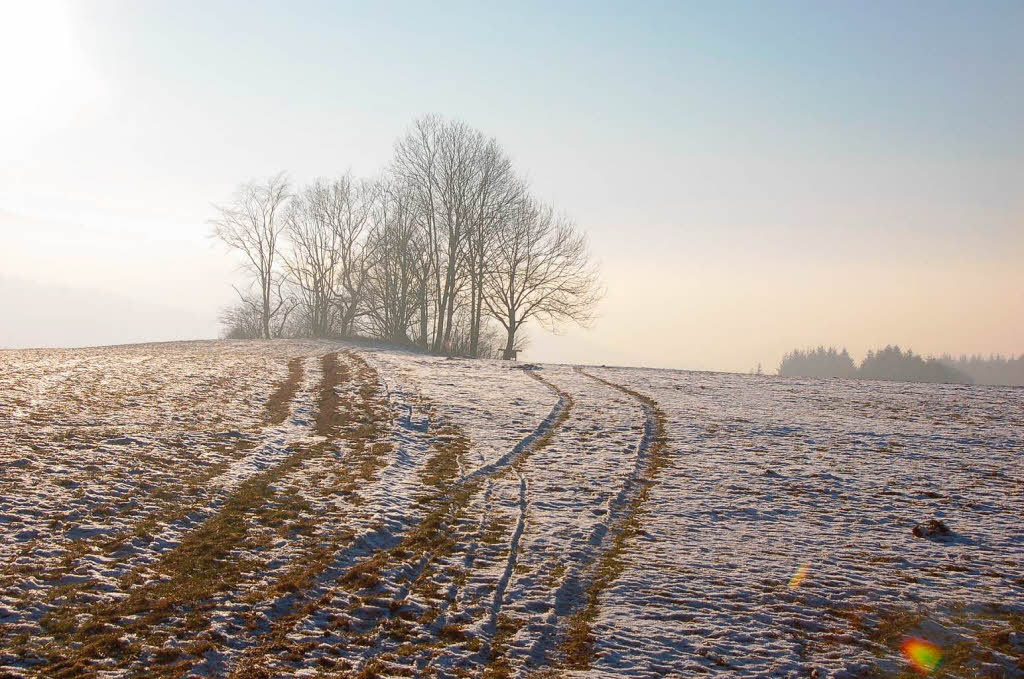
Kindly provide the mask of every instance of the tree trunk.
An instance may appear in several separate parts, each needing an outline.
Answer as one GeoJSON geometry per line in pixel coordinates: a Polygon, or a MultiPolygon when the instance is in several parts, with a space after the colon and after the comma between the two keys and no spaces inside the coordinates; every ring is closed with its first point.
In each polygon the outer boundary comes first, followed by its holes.
{"type": "Polygon", "coordinates": [[[447,317],[447,322],[445,330],[444,342],[446,353],[451,356],[452,347],[451,342],[453,331],[453,321],[455,305],[453,296],[448,308],[447,317]]]}
{"type": "Polygon", "coordinates": [[[420,344],[425,351],[429,342],[428,331],[428,321],[427,296],[425,284],[421,291],[420,298],[420,344]]]}
{"type": "Polygon", "coordinates": [[[507,335],[507,340],[503,355],[503,360],[511,360],[514,356],[514,349],[516,328],[514,324],[510,324],[507,335]]]}
{"type": "Polygon", "coordinates": [[[268,291],[264,290],[263,301],[262,321],[263,337],[265,339],[271,339],[270,322],[270,303],[268,291]]]}
{"type": "Polygon", "coordinates": [[[474,358],[478,357],[479,335],[479,327],[477,323],[476,311],[477,303],[478,291],[475,274],[471,274],[472,278],[471,283],[470,330],[470,356],[474,358]]]}

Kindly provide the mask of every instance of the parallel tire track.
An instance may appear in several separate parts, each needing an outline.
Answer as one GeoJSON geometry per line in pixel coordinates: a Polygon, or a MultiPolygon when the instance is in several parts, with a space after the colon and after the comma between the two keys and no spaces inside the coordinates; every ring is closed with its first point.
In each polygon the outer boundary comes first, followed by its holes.
{"type": "MultiPolygon", "coordinates": [[[[44,672],[51,676],[77,676],[95,671],[100,661],[123,667],[140,654],[141,644],[157,624],[173,616],[194,612],[196,605],[242,578],[244,564],[235,563],[229,555],[246,540],[250,520],[259,513],[273,492],[273,484],[301,466],[305,461],[323,453],[323,446],[296,446],[288,444],[283,448],[287,455],[275,465],[258,471],[244,480],[217,506],[216,510],[160,557],[153,567],[162,576],[142,583],[134,570],[121,581],[127,596],[118,600],[87,605],[84,611],[80,606],[70,605],[46,621],[55,637],[44,672]]],[[[348,370],[334,371],[329,367],[336,361],[336,354],[327,354],[323,359],[325,370],[317,423],[319,430],[325,414],[324,403],[334,384],[348,378],[348,370]]]]}
{"type": "MultiPolygon", "coordinates": [[[[392,592],[391,605],[368,622],[373,641],[365,640],[364,644],[374,650],[350,669],[367,677],[387,669],[385,641],[401,634],[407,612],[403,607],[407,599],[421,583],[425,584],[429,571],[442,557],[451,555],[459,545],[452,539],[454,522],[473,497],[479,493],[487,482],[513,471],[533,452],[549,444],[555,432],[568,417],[573,405],[571,397],[531,371],[528,375],[544,384],[558,395],[558,400],[544,420],[511,450],[496,461],[451,481],[447,487],[422,502],[428,510],[423,520],[394,546],[377,552],[338,579],[343,585],[380,581],[381,574],[387,568],[401,571],[396,591],[392,592]],[[409,563],[408,567],[397,569],[395,563],[409,563]]],[[[460,440],[458,444],[468,449],[471,444],[456,427],[450,427],[454,438],[460,440]]],[[[445,601],[434,613],[437,621],[451,603],[445,601]]],[[[510,573],[515,564],[515,555],[510,555],[510,565],[506,570],[510,573]]],[[[496,620],[502,603],[499,599],[494,614],[496,620]]],[[[517,536],[510,550],[517,553],[517,536]]],[[[457,467],[462,468],[461,456],[456,456],[457,467]]],[[[459,598],[456,590],[453,600],[459,598]]]]}
{"type": "MultiPolygon", "coordinates": [[[[310,461],[312,466],[297,471],[309,484],[306,491],[338,496],[349,510],[364,504],[360,494],[380,484],[379,470],[385,466],[385,455],[393,450],[391,437],[394,414],[383,395],[384,387],[377,372],[355,352],[348,350],[343,353],[345,361],[340,364],[334,354],[325,357],[323,369],[325,377],[320,395],[316,430],[325,439],[315,446],[331,454],[310,461]],[[348,385],[342,394],[335,388],[340,382],[348,385]]],[[[275,570],[266,585],[250,593],[246,603],[251,607],[242,621],[234,613],[230,619],[235,633],[223,640],[223,657],[215,656],[212,663],[197,669],[204,674],[223,674],[227,665],[236,664],[236,672],[254,672],[258,667],[255,655],[268,639],[279,640],[277,632],[312,606],[322,597],[325,584],[341,573],[341,565],[350,563],[356,553],[367,548],[367,536],[358,536],[348,521],[348,511],[338,511],[329,502],[326,507],[320,505],[317,526],[311,530],[307,545],[299,546],[282,565],[275,570]]],[[[229,598],[221,603],[228,611],[233,609],[229,598]]]]}
{"type": "MultiPolygon", "coordinates": [[[[42,587],[37,588],[31,601],[26,601],[22,610],[21,629],[35,624],[40,630],[32,634],[41,642],[23,646],[19,652],[36,663],[53,654],[78,625],[68,618],[77,612],[91,614],[102,608],[101,596],[112,588],[131,587],[133,574],[156,563],[167,554],[180,547],[188,535],[216,515],[247,480],[264,473],[280,462],[279,427],[291,413],[302,416],[303,404],[294,402],[303,378],[304,358],[296,357],[289,362],[288,377],[280,382],[267,400],[265,419],[257,433],[247,436],[240,435],[223,444],[233,453],[232,461],[213,465],[198,472],[199,479],[208,484],[223,476],[228,480],[199,497],[179,496],[176,505],[169,502],[164,512],[143,512],[126,532],[81,545],[79,555],[69,554],[58,568],[47,572],[42,587]],[[262,447],[255,442],[263,439],[262,447]]],[[[147,495],[156,495],[162,491],[158,485],[147,495]]]]}
{"type": "Polygon", "coordinates": [[[637,447],[636,466],[609,507],[608,519],[603,525],[607,531],[600,542],[603,550],[589,571],[583,574],[583,580],[586,584],[582,601],[577,602],[575,612],[569,616],[561,649],[560,665],[571,670],[589,670],[594,658],[594,637],[592,628],[599,612],[601,595],[621,574],[624,568],[623,555],[628,548],[630,540],[640,532],[642,513],[651,488],[661,471],[669,462],[666,433],[667,427],[667,416],[653,399],[632,389],[578,369],[581,374],[623,393],[639,401],[644,411],[645,419],[643,434],[637,447]]]}
{"type": "MultiPolygon", "coordinates": [[[[485,629],[487,636],[480,655],[486,664],[485,673],[489,676],[505,676],[509,669],[506,654],[506,646],[514,628],[502,623],[502,613],[505,603],[505,594],[515,570],[520,550],[520,544],[525,527],[528,508],[527,481],[521,469],[526,460],[526,455],[516,458],[512,463],[519,480],[519,512],[516,526],[509,544],[509,550],[505,569],[496,587],[488,623],[485,629]]],[[[566,407],[557,415],[557,425],[562,425],[569,417],[575,403],[570,394],[540,376],[533,370],[526,370],[528,374],[559,396],[559,403],[566,402],[566,407]]],[[[550,428],[531,446],[530,453],[550,444],[557,430],[550,428]]]]}
{"type": "MultiPolygon", "coordinates": [[[[216,502],[216,482],[232,468],[230,462],[222,461],[197,470],[190,470],[190,475],[181,479],[177,485],[199,489],[201,498],[184,497],[188,502],[183,505],[181,496],[176,496],[163,507],[142,513],[133,510],[135,506],[159,497],[169,491],[165,485],[147,485],[141,490],[128,484],[121,493],[113,492],[108,494],[106,502],[127,505],[120,515],[132,514],[135,521],[118,532],[75,541],[73,549],[63,555],[59,564],[51,568],[46,568],[43,577],[45,582],[55,582],[82,566],[85,560],[95,556],[95,549],[114,556],[112,563],[126,559],[130,554],[118,554],[125,551],[125,544],[134,536],[152,536],[153,532],[181,521],[207,504],[216,502]],[[202,498],[203,492],[210,487],[215,489],[202,498]]],[[[256,440],[266,432],[283,423],[289,415],[304,374],[303,357],[299,356],[289,360],[287,377],[280,381],[265,403],[265,417],[258,429],[248,435],[232,430],[218,441],[216,437],[207,445],[216,450],[224,450],[234,461],[256,445],[256,440]]],[[[0,582],[11,579],[9,574],[18,572],[13,559],[11,564],[6,563],[0,566],[0,582]]],[[[167,446],[184,448],[189,444],[178,439],[160,443],[167,446]]]]}

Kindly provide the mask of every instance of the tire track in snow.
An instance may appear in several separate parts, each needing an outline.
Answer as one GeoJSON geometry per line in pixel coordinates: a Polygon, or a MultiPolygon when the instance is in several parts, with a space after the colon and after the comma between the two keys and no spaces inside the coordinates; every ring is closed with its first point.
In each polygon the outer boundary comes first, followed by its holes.
{"type": "Polygon", "coordinates": [[[409,461],[401,449],[417,445],[406,432],[396,426],[395,412],[385,394],[389,391],[377,372],[357,353],[348,349],[338,356],[344,358],[342,394],[336,390],[321,396],[321,406],[330,412],[318,416],[318,430],[327,437],[324,445],[337,450],[337,456],[317,457],[281,482],[279,492],[297,481],[300,487],[287,491],[314,505],[308,510],[319,517],[311,547],[290,547],[290,553],[276,555],[277,567],[264,570],[242,587],[249,587],[244,608],[235,601],[238,590],[216,600],[216,623],[225,639],[214,652],[192,670],[196,674],[223,676],[231,666],[248,666],[266,638],[278,639],[277,632],[286,628],[289,622],[314,607],[331,583],[364,551],[373,551],[378,544],[373,535],[383,532],[379,527],[366,531],[366,512],[359,513],[367,494],[374,494],[383,485],[396,492],[409,461]],[[339,499],[331,500],[335,493],[323,494],[333,488],[342,490],[339,499]],[[334,483],[323,487],[317,478],[334,483]],[[393,453],[389,462],[383,456],[393,453]],[[359,521],[365,523],[360,534],[359,521]]]}
{"type": "MultiPolygon", "coordinates": [[[[532,431],[499,459],[468,474],[463,474],[446,489],[427,500],[427,506],[439,507],[428,513],[418,527],[371,554],[363,561],[355,565],[338,579],[358,581],[369,576],[373,579],[378,579],[377,571],[392,562],[407,561],[410,553],[416,557],[411,565],[391,569],[400,573],[396,589],[392,590],[389,608],[377,611],[375,616],[368,621],[373,641],[366,640],[366,653],[355,661],[352,672],[374,673],[385,667],[380,659],[389,636],[389,623],[401,618],[403,607],[417,585],[426,579],[433,565],[459,545],[447,543],[459,510],[490,481],[513,470],[531,453],[548,444],[553,434],[568,416],[573,404],[572,398],[532,372],[527,373],[557,394],[558,399],[547,416],[532,431]],[[421,550],[425,541],[435,549],[427,553],[421,550]],[[427,526],[428,533],[424,535],[420,529],[427,526]]],[[[438,619],[443,620],[443,612],[450,607],[450,600],[438,608],[438,619]]],[[[333,594],[320,603],[327,605],[333,594]]]]}
{"type": "Polygon", "coordinates": [[[528,508],[527,493],[527,479],[522,473],[517,471],[519,482],[519,512],[516,526],[509,544],[509,552],[505,569],[496,586],[488,624],[485,630],[488,637],[482,649],[481,655],[491,665],[501,661],[501,653],[494,653],[498,642],[499,617],[505,602],[505,595],[515,569],[518,560],[520,543],[524,530],[528,508]]]}
{"type": "MultiPolygon", "coordinates": [[[[305,388],[298,388],[293,392],[288,416],[280,419],[278,423],[260,431],[257,437],[263,439],[263,443],[258,443],[244,456],[234,461],[216,478],[226,480],[209,503],[198,507],[190,507],[185,516],[167,523],[153,537],[157,543],[156,552],[133,555],[121,562],[119,573],[153,562],[163,553],[177,546],[183,536],[219,511],[237,488],[253,477],[275,467],[290,451],[296,440],[291,438],[297,433],[303,433],[314,418],[313,404],[305,398],[310,397],[319,372],[315,367],[307,366],[303,370],[305,388]]],[[[318,357],[309,357],[303,362],[314,362],[318,357]]]]}
{"type": "MultiPolygon", "coordinates": [[[[492,513],[492,495],[494,488],[494,478],[488,478],[484,485],[482,498],[480,503],[481,509],[469,541],[465,543],[465,553],[462,559],[462,570],[467,574],[471,572],[480,556],[480,546],[484,539],[492,513]]],[[[439,608],[439,614],[432,627],[439,629],[448,625],[451,621],[450,610],[454,608],[456,610],[465,609],[471,596],[471,589],[468,585],[468,576],[462,583],[454,582],[449,586],[445,599],[439,608]]],[[[462,466],[460,462],[460,471],[462,466]]]]}
{"type": "MultiPolygon", "coordinates": [[[[623,567],[621,556],[630,538],[640,531],[639,518],[651,486],[668,460],[666,448],[666,430],[667,416],[653,399],[636,391],[577,368],[580,373],[639,401],[644,413],[643,435],[637,445],[634,469],[610,504],[606,520],[595,527],[590,542],[593,547],[592,557],[582,560],[592,566],[579,568],[565,579],[556,592],[556,611],[562,611],[562,618],[567,616],[559,663],[569,670],[588,670],[593,659],[593,640],[592,625],[597,616],[602,592],[616,580],[623,567]]],[[[546,640],[540,640],[530,654],[535,660],[547,664],[550,649],[546,640]]]]}
{"type": "Polygon", "coordinates": [[[464,485],[482,477],[494,477],[516,464],[527,454],[547,443],[554,431],[568,416],[573,404],[573,400],[570,396],[539,376],[532,370],[523,368],[525,372],[531,377],[553,390],[558,396],[558,401],[547,416],[533,432],[519,442],[514,448],[494,462],[482,466],[462,477],[458,485],[464,485]]]}
{"type": "Polygon", "coordinates": [[[30,627],[43,637],[49,636],[37,628],[40,624],[81,606],[78,599],[94,600],[107,594],[121,591],[123,578],[158,561],[163,555],[178,547],[186,535],[217,513],[235,490],[249,479],[275,466],[288,451],[283,439],[296,430],[302,430],[310,416],[308,404],[303,401],[309,389],[299,389],[303,373],[308,384],[315,382],[315,371],[308,368],[300,373],[298,368],[293,368],[286,387],[290,396],[287,408],[280,404],[277,411],[284,411],[285,416],[267,420],[267,425],[256,434],[256,440],[263,439],[206,482],[224,479],[223,484],[207,498],[179,508],[162,521],[155,521],[152,513],[142,516],[128,535],[129,539],[117,550],[98,553],[91,551],[63,565],[53,578],[36,584],[31,600],[23,602],[17,625],[30,627]],[[145,532],[138,528],[150,522],[155,524],[145,532]]]}
{"type": "MultiPolygon", "coordinates": [[[[315,406],[304,398],[313,394],[310,389],[301,389],[293,407],[291,421],[270,431],[274,438],[232,466],[230,482],[222,488],[217,500],[186,517],[187,523],[172,524],[161,533],[164,538],[157,553],[145,552],[117,571],[118,583],[114,588],[124,596],[90,605],[93,620],[84,626],[76,617],[84,603],[70,600],[49,613],[49,626],[56,630],[57,645],[47,651],[49,671],[76,672],[98,661],[120,667],[133,662],[141,651],[140,642],[126,643],[120,634],[128,629],[134,638],[143,638],[177,611],[194,606],[241,577],[241,567],[233,562],[230,550],[244,544],[255,513],[265,505],[275,483],[319,452],[318,444],[301,445],[310,436],[315,406]],[[296,432],[306,435],[289,440],[296,432]],[[82,640],[100,639],[83,645],[82,640]],[[298,414],[310,415],[299,420],[298,414]]],[[[328,364],[337,353],[322,356],[325,377],[320,382],[326,385],[328,364]]],[[[347,380],[347,372],[339,371],[330,380],[347,380]]],[[[322,422],[322,413],[316,412],[317,430],[322,422]]],[[[315,370],[306,369],[307,375],[316,375],[315,370]]],[[[325,386],[319,395],[323,402],[325,386]]]]}
{"type": "MultiPolygon", "coordinates": [[[[389,613],[380,620],[373,630],[376,636],[372,652],[358,662],[354,670],[368,674],[410,671],[408,667],[386,662],[388,655],[385,646],[391,631],[388,624],[401,618],[407,601],[416,591],[418,585],[431,587],[430,575],[443,566],[445,558],[451,557],[452,546],[466,549],[462,560],[465,570],[471,570],[481,541],[486,530],[491,509],[490,497],[496,480],[514,472],[520,480],[517,502],[518,516],[515,529],[508,545],[505,567],[493,588],[496,592],[487,610],[483,631],[488,639],[472,656],[479,665],[487,665],[491,659],[491,641],[500,628],[498,624],[507,589],[516,567],[520,541],[524,532],[527,506],[526,480],[521,472],[522,466],[531,454],[542,449],[552,441],[555,434],[568,418],[574,406],[574,399],[568,394],[529,369],[525,373],[559,397],[555,406],[536,428],[496,461],[463,475],[453,484],[451,492],[460,499],[453,503],[456,510],[469,506],[469,501],[482,491],[484,500],[479,506],[479,514],[472,542],[452,544],[431,554],[406,570],[408,574],[398,590],[398,596],[392,599],[389,613]]],[[[444,640],[445,630],[450,630],[448,614],[454,603],[456,608],[463,607],[468,589],[464,582],[453,582],[448,589],[448,595],[432,607],[436,617],[427,625],[435,642],[439,636],[444,640]]],[[[454,511],[439,523],[439,531],[452,532],[459,511],[454,511]]],[[[427,671],[434,664],[427,659],[427,669],[418,664],[417,671],[427,671]]],[[[432,667],[436,671],[446,672],[441,667],[432,667]]],[[[460,458],[459,469],[464,469],[460,458]]],[[[402,658],[408,663],[412,658],[402,658]]]]}
{"type": "MultiPolygon", "coordinates": [[[[489,495],[494,479],[514,471],[520,479],[520,511],[516,527],[509,545],[509,551],[504,572],[496,587],[488,625],[490,638],[494,637],[505,594],[516,564],[521,536],[525,528],[526,506],[525,479],[518,469],[530,454],[549,444],[556,431],[567,419],[574,405],[572,397],[529,369],[523,369],[526,374],[542,384],[558,396],[556,404],[538,427],[499,459],[461,476],[454,489],[473,495],[479,492],[481,483],[486,482],[485,493],[489,495]]],[[[428,567],[441,555],[436,553],[422,563],[416,574],[416,581],[425,576],[428,567]]],[[[452,601],[460,598],[456,590],[456,595],[440,605],[438,619],[443,620],[452,601]]],[[[482,648],[481,657],[485,663],[490,660],[492,644],[488,640],[482,648]]],[[[372,656],[365,659],[357,668],[364,671],[368,668],[372,671],[376,657],[372,656]]],[[[400,601],[404,603],[412,588],[407,586],[400,601]]],[[[483,517],[479,525],[485,526],[483,517]]],[[[378,653],[382,650],[378,641],[378,653]]],[[[485,505],[484,514],[489,510],[485,505]]]]}
{"type": "MultiPolygon", "coordinates": [[[[507,640],[499,623],[505,603],[505,596],[517,564],[522,536],[524,532],[528,509],[528,484],[521,468],[527,456],[520,456],[512,462],[512,468],[516,473],[519,480],[518,516],[517,523],[508,547],[509,551],[504,571],[496,586],[488,623],[485,629],[486,639],[482,647],[480,656],[487,667],[493,670],[508,665],[503,648],[507,640]]],[[[559,426],[568,419],[575,401],[567,392],[541,377],[534,370],[524,369],[529,376],[543,384],[559,396],[559,403],[566,402],[566,406],[558,415],[559,426]]],[[[549,444],[556,432],[553,428],[546,431],[531,449],[531,453],[549,444]]]]}
{"type": "MultiPolygon", "coordinates": [[[[132,517],[132,521],[113,530],[97,530],[91,526],[83,532],[87,537],[73,539],[73,544],[57,544],[51,547],[53,566],[37,560],[37,572],[44,588],[58,584],[68,584],[67,577],[98,562],[114,564],[131,556],[136,545],[127,545],[133,537],[149,535],[187,517],[209,503],[216,502],[224,491],[216,486],[266,435],[282,425],[296,407],[294,400],[304,377],[304,356],[295,356],[288,361],[287,374],[267,398],[264,420],[253,433],[244,434],[238,429],[230,429],[222,433],[180,432],[173,436],[141,437],[137,436],[105,437],[91,444],[92,449],[110,454],[122,445],[153,446],[180,451],[183,467],[187,466],[185,459],[189,448],[196,446],[223,452],[226,459],[192,471],[191,475],[175,479],[174,489],[197,488],[196,497],[180,496],[164,502],[162,496],[168,493],[168,485],[151,483],[118,483],[103,491],[102,502],[107,505],[121,505],[117,512],[109,514],[115,518],[132,517]],[[147,509],[143,512],[136,511],[139,504],[147,509]],[[165,503],[154,507],[147,506],[158,502],[165,503]]],[[[0,588],[12,584],[10,574],[17,570],[16,559],[8,558],[0,568],[0,588]]]]}
{"type": "MultiPolygon", "coordinates": [[[[374,559],[398,549],[408,542],[406,533],[416,527],[406,516],[406,511],[416,504],[416,491],[421,490],[424,482],[417,479],[423,472],[424,444],[432,438],[435,446],[449,439],[448,428],[432,417],[430,404],[420,396],[414,399],[426,416],[425,422],[413,422],[411,405],[407,405],[407,416],[393,418],[393,429],[387,440],[395,445],[395,458],[373,482],[380,490],[376,499],[378,518],[375,525],[364,529],[348,544],[341,547],[309,587],[300,592],[286,596],[267,615],[269,629],[257,630],[258,638],[233,663],[232,676],[245,676],[266,671],[266,663],[274,661],[276,652],[287,651],[288,656],[305,655],[309,649],[309,642],[295,642],[294,637],[301,636],[325,621],[323,611],[329,609],[344,589],[344,581],[374,559]]],[[[371,367],[386,398],[387,407],[394,412],[401,410],[400,399],[409,392],[397,385],[392,389],[371,367]]],[[[396,594],[396,600],[402,600],[424,569],[427,558],[407,569],[410,574],[403,580],[407,585],[396,594]]],[[[369,367],[364,358],[354,351],[347,351],[348,355],[369,367]]],[[[462,461],[457,459],[458,467],[462,469],[462,461]]],[[[318,637],[327,632],[318,631],[318,637]]]]}

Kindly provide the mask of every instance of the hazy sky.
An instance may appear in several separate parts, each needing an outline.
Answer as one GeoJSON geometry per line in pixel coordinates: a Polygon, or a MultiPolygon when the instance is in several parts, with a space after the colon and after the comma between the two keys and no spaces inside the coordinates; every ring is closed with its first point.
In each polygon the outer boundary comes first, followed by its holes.
{"type": "Polygon", "coordinates": [[[533,329],[527,359],[746,371],[760,361],[770,370],[792,346],[845,343],[856,357],[871,347],[895,342],[922,352],[1024,353],[1024,2],[837,2],[495,3],[0,2],[0,346],[63,345],[216,336],[218,309],[232,301],[236,261],[209,237],[210,203],[227,199],[238,182],[287,170],[296,182],[339,173],[375,174],[387,163],[395,139],[415,117],[431,112],[461,119],[499,139],[540,196],[571,215],[588,231],[609,291],[594,327],[554,337],[533,329]]]}

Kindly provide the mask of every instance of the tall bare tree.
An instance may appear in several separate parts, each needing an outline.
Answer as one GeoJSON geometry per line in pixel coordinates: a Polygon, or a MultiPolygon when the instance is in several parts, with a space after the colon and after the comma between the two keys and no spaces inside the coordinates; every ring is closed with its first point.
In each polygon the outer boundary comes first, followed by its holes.
{"type": "Polygon", "coordinates": [[[402,181],[388,178],[381,182],[374,219],[374,227],[366,250],[368,259],[366,295],[366,306],[371,328],[380,337],[399,343],[408,343],[410,329],[421,306],[426,281],[423,275],[426,252],[421,231],[418,226],[415,198],[412,191],[402,181]]]}
{"type": "Polygon", "coordinates": [[[378,183],[366,180],[355,180],[347,175],[337,183],[344,188],[345,201],[340,204],[341,210],[338,221],[340,267],[339,271],[338,292],[334,301],[338,309],[339,331],[344,335],[352,334],[356,320],[366,311],[363,301],[368,271],[368,259],[364,250],[370,231],[378,193],[378,183]]]}
{"type": "Polygon", "coordinates": [[[325,337],[330,335],[335,325],[335,300],[340,258],[339,235],[336,216],[340,211],[339,203],[344,201],[343,193],[337,185],[318,180],[295,193],[286,213],[287,233],[291,246],[283,258],[285,271],[300,295],[302,308],[310,334],[315,337],[325,337]]]}
{"type": "Polygon", "coordinates": [[[300,190],[293,199],[286,213],[287,234],[292,248],[283,257],[288,277],[299,291],[308,329],[313,336],[325,337],[337,332],[349,334],[355,319],[361,311],[361,304],[366,275],[366,261],[363,250],[374,205],[375,190],[372,183],[356,180],[347,174],[333,181],[318,180],[300,190]]]}
{"type": "Polygon", "coordinates": [[[430,344],[436,353],[449,346],[459,294],[467,281],[462,259],[465,235],[472,215],[472,204],[480,154],[487,143],[482,134],[459,122],[446,120],[436,116],[428,116],[415,122],[407,134],[396,143],[393,173],[408,184],[415,193],[427,249],[430,280],[430,316],[434,323],[430,344]]]}
{"type": "MultiPolygon", "coordinates": [[[[236,249],[244,255],[245,265],[251,272],[259,289],[258,300],[262,335],[266,340],[272,337],[271,323],[274,316],[288,304],[287,297],[281,294],[281,288],[276,283],[279,275],[277,269],[280,237],[285,227],[282,211],[289,198],[289,184],[286,174],[280,173],[261,183],[251,182],[240,187],[229,204],[216,207],[219,216],[211,221],[215,235],[231,248],[236,249]]],[[[244,304],[246,298],[239,292],[244,304]]]]}
{"type": "Polygon", "coordinates": [[[490,314],[506,330],[506,342],[503,357],[507,359],[512,357],[520,338],[518,334],[523,324],[532,319],[555,329],[559,323],[570,321],[584,324],[591,319],[594,307],[604,292],[600,289],[596,267],[591,263],[585,235],[577,231],[571,222],[555,215],[553,209],[530,199],[520,200],[513,215],[502,223],[496,234],[493,250],[493,264],[486,277],[487,289],[484,302],[490,314]]]}
{"type": "Polygon", "coordinates": [[[469,355],[475,357],[480,355],[480,341],[485,309],[484,298],[486,291],[485,281],[491,258],[491,250],[498,231],[503,223],[512,217],[517,206],[526,194],[526,185],[515,174],[511,161],[497,142],[492,139],[487,141],[478,156],[470,207],[470,218],[466,229],[464,258],[467,268],[470,287],[470,298],[468,315],[469,355]]]}

